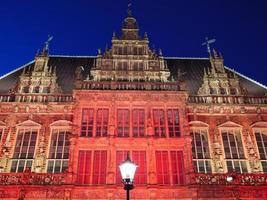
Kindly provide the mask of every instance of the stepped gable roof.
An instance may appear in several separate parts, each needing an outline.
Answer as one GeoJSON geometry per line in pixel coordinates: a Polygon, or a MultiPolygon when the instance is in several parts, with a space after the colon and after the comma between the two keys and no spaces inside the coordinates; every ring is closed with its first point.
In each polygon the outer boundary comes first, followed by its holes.
{"type": "MultiPolygon", "coordinates": [[[[85,70],[83,72],[84,79],[89,73],[90,69],[93,65],[93,63],[96,57],[94,56],[70,56],[58,55],[52,56],[51,54],[49,61],[49,66],[56,66],[57,82],[61,87],[64,93],[68,94],[72,93],[74,86],[74,81],[75,71],[78,66],[83,66],[85,70]]],[[[204,72],[204,68],[210,68],[210,62],[208,58],[183,58],[165,57],[172,76],[176,78],[178,70],[179,69],[183,72],[185,72],[184,78],[190,95],[195,95],[200,86],[201,86],[204,72]]],[[[22,72],[24,67],[33,67],[34,63],[33,61],[1,77],[0,78],[0,93],[3,94],[8,93],[10,88],[13,88],[22,72]]],[[[258,83],[247,77],[243,75],[236,72],[242,86],[246,88],[249,96],[264,96],[267,92],[267,87],[258,83]]],[[[232,69],[226,68],[227,73],[232,73],[232,69]]]]}

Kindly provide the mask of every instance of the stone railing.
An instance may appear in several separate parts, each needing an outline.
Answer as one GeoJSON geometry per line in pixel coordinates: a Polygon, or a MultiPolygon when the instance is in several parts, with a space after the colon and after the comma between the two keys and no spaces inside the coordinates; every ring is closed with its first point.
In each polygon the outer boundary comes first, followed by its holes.
{"type": "Polygon", "coordinates": [[[73,100],[73,96],[70,94],[38,94],[40,93],[32,94],[25,93],[21,94],[0,94],[0,102],[70,102],[73,100]]]}
{"type": "Polygon", "coordinates": [[[40,173],[28,172],[24,172],[22,173],[0,173],[0,185],[59,185],[68,184],[68,177],[67,173],[52,174],[50,173],[40,173]]]}
{"type": "Polygon", "coordinates": [[[267,174],[265,173],[261,174],[259,173],[255,174],[249,173],[242,174],[238,173],[228,173],[224,174],[196,174],[192,175],[192,184],[195,185],[219,185],[224,186],[229,185],[229,186],[233,185],[250,186],[267,186],[267,174]]]}
{"type": "Polygon", "coordinates": [[[190,103],[205,104],[267,104],[267,96],[265,97],[259,97],[241,96],[189,96],[188,102],[190,103]]]}
{"type": "Polygon", "coordinates": [[[175,82],[116,82],[104,81],[100,82],[90,81],[84,81],[82,84],[81,90],[82,89],[101,90],[161,90],[172,91],[176,91],[180,90],[180,89],[179,85],[175,82]]]}

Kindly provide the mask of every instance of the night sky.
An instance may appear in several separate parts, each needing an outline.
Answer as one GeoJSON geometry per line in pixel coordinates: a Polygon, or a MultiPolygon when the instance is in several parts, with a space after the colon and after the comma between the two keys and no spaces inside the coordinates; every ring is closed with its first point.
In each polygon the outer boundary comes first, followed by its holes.
{"type": "MultiPolygon", "coordinates": [[[[133,15],[137,19],[142,35],[146,30],[150,41],[150,45],[162,49],[164,56],[173,57],[207,57],[207,50],[201,44],[206,36],[217,40],[213,46],[224,55],[225,65],[257,81],[267,85],[267,81],[265,72],[267,67],[266,61],[267,55],[267,1],[263,0],[150,0],[132,0],[133,15]]],[[[42,48],[48,34],[55,36],[50,47],[50,54],[57,55],[96,55],[98,47],[104,49],[106,44],[110,45],[113,30],[119,32],[123,20],[127,14],[127,0],[12,0],[8,0],[0,2],[0,76],[34,59],[37,50],[42,48]]]]}

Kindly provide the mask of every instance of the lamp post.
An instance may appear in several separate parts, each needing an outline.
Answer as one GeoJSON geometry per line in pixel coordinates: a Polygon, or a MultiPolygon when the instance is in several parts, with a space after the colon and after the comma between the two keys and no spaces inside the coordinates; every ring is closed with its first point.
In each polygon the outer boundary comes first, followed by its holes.
{"type": "Polygon", "coordinates": [[[131,161],[128,155],[125,161],[122,162],[119,167],[120,168],[120,172],[122,177],[122,181],[124,185],[124,190],[126,190],[127,200],[131,199],[130,198],[130,196],[129,191],[133,189],[134,188],[133,183],[135,173],[138,166],[131,161]]]}
{"type": "MultiPolygon", "coordinates": [[[[241,200],[240,197],[239,191],[237,187],[237,186],[234,185],[232,189],[233,196],[235,197],[235,200],[241,200]]],[[[226,181],[230,184],[234,184],[234,182],[236,178],[235,171],[233,174],[229,175],[226,177],[226,181]]]]}

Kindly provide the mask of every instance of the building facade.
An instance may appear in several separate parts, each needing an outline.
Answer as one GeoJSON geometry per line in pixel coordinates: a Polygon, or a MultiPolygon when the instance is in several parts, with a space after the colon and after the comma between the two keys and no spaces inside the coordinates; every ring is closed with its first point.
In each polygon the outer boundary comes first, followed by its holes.
{"type": "Polygon", "coordinates": [[[138,166],[134,182],[135,189],[131,191],[131,199],[252,199],[267,199],[267,106],[266,87],[224,66],[224,60],[221,54],[214,51],[210,53],[209,58],[164,58],[162,52],[150,48],[147,34],[140,36],[136,20],[130,12],[123,22],[121,34],[113,33],[111,46],[102,53],[99,49],[97,56],[57,56],[49,55],[49,41],[33,61],[4,76],[0,80],[0,199],[7,199],[111,199],[126,199],[122,184],[118,166],[129,155],[138,166]]]}

